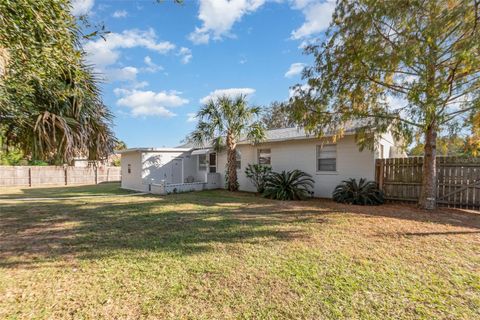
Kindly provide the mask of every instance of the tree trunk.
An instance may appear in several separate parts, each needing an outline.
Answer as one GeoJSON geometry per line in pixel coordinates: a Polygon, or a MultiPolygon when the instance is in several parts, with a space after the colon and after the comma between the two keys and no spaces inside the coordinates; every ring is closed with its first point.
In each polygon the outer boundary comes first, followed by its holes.
{"type": "Polygon", "coordinates": [[[436,159],[436,144],[437,132],[435,126],[432,125],[427,128],[425,135],[424,159],[423,166],[422,185],[422,189],[419,201],[419,206],[424,209],[431,210],[436,209],[437,178],[436,159]]]}
{"type": "Polygon", "coordinates": [[[227,134],[227,142],[226,140],[227,148],[227,167],[228,183],[227,187],[229,191],[237,191],[238,189],[237,175],[236,164],[236,145],[234,139],[231,134],[227,134]]]}

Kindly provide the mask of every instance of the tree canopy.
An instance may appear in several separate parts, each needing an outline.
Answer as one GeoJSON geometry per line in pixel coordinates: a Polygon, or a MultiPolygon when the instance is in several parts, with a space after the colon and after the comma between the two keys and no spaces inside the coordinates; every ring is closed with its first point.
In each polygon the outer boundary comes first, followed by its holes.
{"type": "Polygon", "coordinates": [[[314,56],[316,62],[303,73],[308,85],[297,86],[293,110],[296,120],[308,130],[321,135],[327,130],[342,137],[345,125],[351,121],[359,121],[363,126],[357,133],[358,144],[374,147],[376,134],[390,130],[396,136],[409,143],[414,135],[424,135],[425,144],[424,179],[421,205],[431,207],[435,199],[435,176],[436,138],[438,133],[447,130],[454,132],[468,130],[476,135],[480,126],[480,60],[479,3],[475,0],[408,0],[386,1],[362,0],[338,0],[332,22],[327,32],[325,41],[308,46],[305,51],[314,56]]]}
{"type": "Polygon", "coordinates": [[[282,128],[291,127],[295,125],[294,119],[292,119],[289,108],[290,106],[288,102],[283,102],[273,101],[268,107],[264,108],[263,114],[261,119],[265,126],[267,130],[282,128]]]}
{"type": "Polygon", "coordinates": [[[79,154],[87,155],[91,160],[103,158],[112,151],[115,141],[114,135],[110,128],[112,123],[112,115],[101,99],[97,80],[90,67],[85,64],[84,55],[80,42],[81,36],[77,19],[70,14],[70,1],[66,0],[5,0],[0,2],[0,130],[7,144],[16,146],[33,159],[47,160],[54,163],[66,163],[79,154]]]}

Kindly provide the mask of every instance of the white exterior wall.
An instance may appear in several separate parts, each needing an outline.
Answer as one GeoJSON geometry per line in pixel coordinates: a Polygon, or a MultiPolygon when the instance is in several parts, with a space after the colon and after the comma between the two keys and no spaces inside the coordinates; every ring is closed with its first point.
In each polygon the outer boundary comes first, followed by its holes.
{"type": "Polygon", "coordinates": [[[377,147],[377,158],[381,158],[385,159],[390,157],[390,154],[391,150],[395,145],[394,139],[391,133],[387,132],[382,135],[379,140],[379,144],[377,147]],[[383,150],[383,154],[379,154],[382,149],[380,146],[383,146],[383,150]]]}
{"type": "MultiPolygon", "coordinates": [[[[278,172],[285,170],[299,169],[311,175],[315,182],[314,192],[316,197],[325,197],[330,198],[335,187],[343,180],[350,178],[360,178],[364,177],[370,180],[374,180],[375,170],[375,152],[370,150],[359,151],[358,147],[353,136],[347,136],[337,141],[337,153],[336,172],[316,172],[316,155],[317,145],[321,145],[321,141],[316,139],[306,140],[296,140],[281,142],[266,143],[255,146],[249,145],[241,145],[237,146],[241,154],[241,169],[237,171],[240,190],[247,191],[256,191],[252,184],[246,177],[244,172],[248,163],[257,163],[257,149],[271,149],[271,160],[272,170],[278,172]]],[[[218,156],[219,169],[223,183],[225,178],[226,151],[218,156]]]]}
{"type": "Polygon", "coordinates": [[[140,152],[131,152],[129,153],[125,153],[121,155],[121,188],[139,191],[143,192],[147,191],[142,183],[142,157],[140,152]],[[131,167],[131,172],[128,174],[128,163],[131,167]]]}
{"type": "MultiPolygon", "coordinates": [[[[183,159],[184,163],[187,159],[184,159],[187,153],[179,151],[180,152],[169,152],[163,151],[161,152],[146,152],[142,153],[142,179],[143,183],[148,187],[148,185],[154,183],[158,183],[164,180],[168,183],[173,183],[172,170],[171,162],[175,159],[183,159]]],[[[185,173],[184,171],[180,182],[183,182],[185,178],[185,173]]]]}

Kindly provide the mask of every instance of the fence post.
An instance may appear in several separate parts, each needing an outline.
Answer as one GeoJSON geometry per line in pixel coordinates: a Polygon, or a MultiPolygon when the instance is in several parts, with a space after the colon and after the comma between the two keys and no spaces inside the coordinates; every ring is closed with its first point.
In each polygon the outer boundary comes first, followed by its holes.
{"type": "Polygon", "coordinates": [[[95,184],[98,184],[98,168],[96,164],[94,164],[94,167],[95,171],[94,169],[95,177],[95,184]]]}
{"type": "Polygon", "coordinates": [[[384,191],[383,190],[383,173],[385,166],[384,164],[385,160],[383,159],[380,160],[380,165],[379,180],[378,184],[380,188],[380,190],[384,191]]]}
{"type": "Polygon", "coordinates": [[[383,184],[384,176],[383,178],[384,172],[384,159],[377,159],[376,162],[376,176],[379,189],[383,191],[383,184]]]}
{"type": "Polygon", "coordinates": [[[28,173],[29,187],[32,187],[32,171],[31,173],[32,168],[30,166],[28,169],[28,173]]]}
{"type": "Polygon", "coordinates": [[[68,185],[68,167],[66,166],[64,166],[64,173],[65,185],[68,185]]]}

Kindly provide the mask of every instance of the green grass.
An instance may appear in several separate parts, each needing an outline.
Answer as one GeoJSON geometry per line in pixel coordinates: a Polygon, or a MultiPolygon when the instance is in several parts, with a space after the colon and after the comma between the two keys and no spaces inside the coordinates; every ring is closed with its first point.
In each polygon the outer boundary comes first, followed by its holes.
{"type": "Polygon", "coordinates": [[[34,319],[139,319],[462,319],[473,319],[480,317],[480,218],[478,214],[447,210],[427,213],[405,206],[356,207],[336,204],[328,201],[284,202],[263,199],[247,194],[217,191],[161,196],[129,196],[117,198],[88,198],[30,203],[3,200],[0,209],[0,319],[34,319]]]}
{"type": "Polygon", "coordinates": [[[14,188],[6,187],[0,188],[0,199],[38,198],[56,198],[85,196],[98,195],[105,195],[128,194],[133,192],[128,190],[120,189],[120,184],[116,182],[110,182],[108,183],[103,183],[96,185],[89,185],[53,187],[12,187],[14,188]]]}

